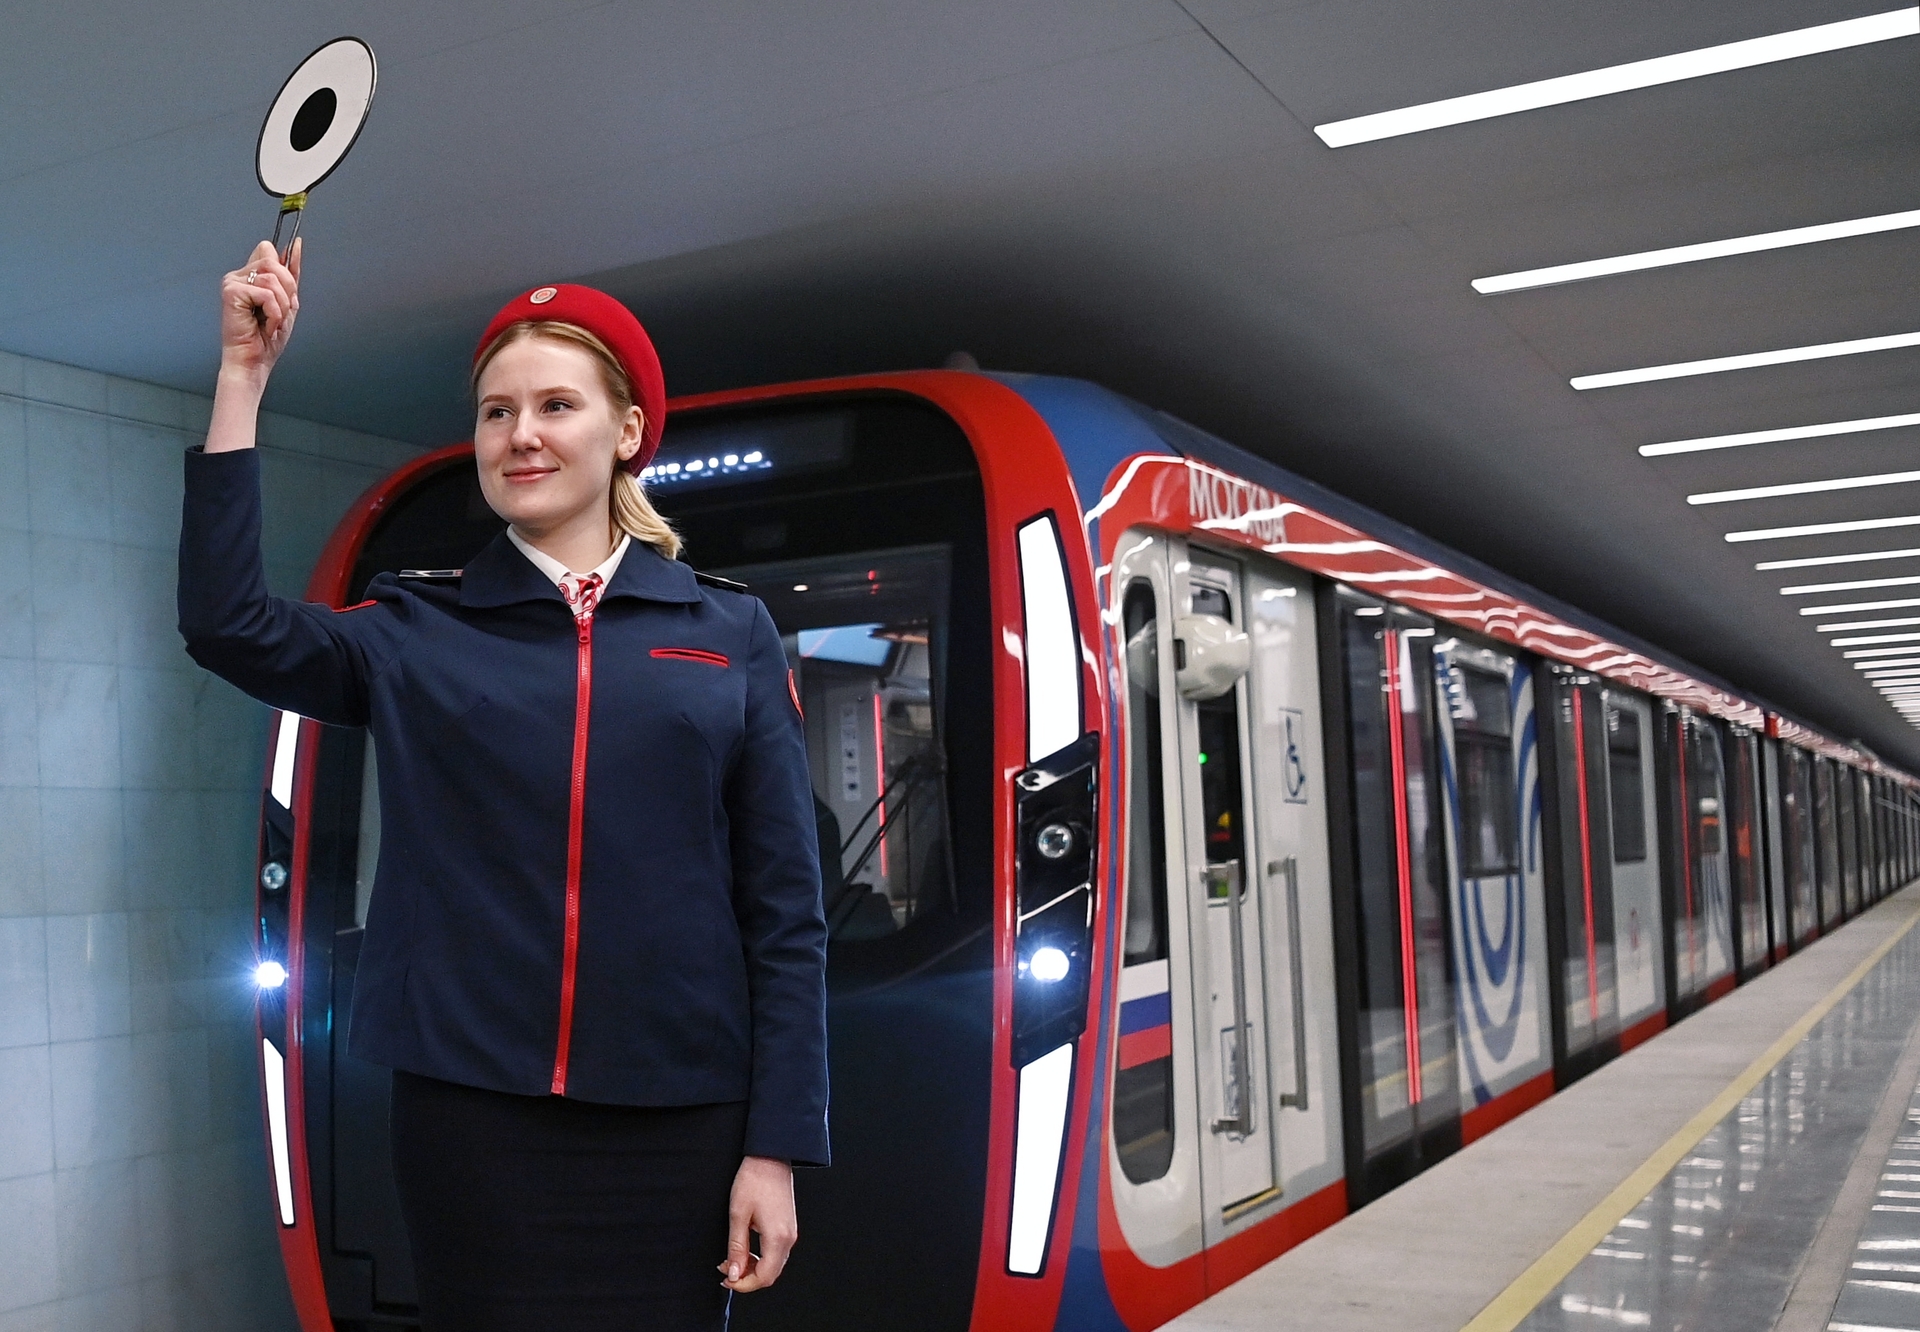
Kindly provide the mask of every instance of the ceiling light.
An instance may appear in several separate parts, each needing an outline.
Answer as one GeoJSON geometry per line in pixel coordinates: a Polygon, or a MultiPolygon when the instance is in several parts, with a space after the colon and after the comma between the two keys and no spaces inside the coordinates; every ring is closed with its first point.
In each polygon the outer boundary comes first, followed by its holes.
{"type": "Polygon", "coordinates": [[[1899,627],[1920,625],[1920,617],[1907,617],[1872,620],[1844,622],[1816,625],[1816,632],[1842,632],[1861,629],[1899,627]]]}
{"type": "MultiPolygon", "coordinates": [[[[1864,671],[1888,667],[1920,666],[1920,656],[1914,657],[1904,657],[1894,660],[1880,659],[1854,662],[1854,669],[1864,671]]],[[[1871,654],[1850,654],[1845,656],[1867,655],[1871,654]]]]}
{"type": "Polygon", "coordinates": [[[1892,600],[1834,604],[1825,606],[1801,608],[1798,613],[1802,616],[1815,616],[1825,614],[1913,608],[1920,607],[1920,599],[1908,598],[1892,600]]]}
{"type": "Polygon", "coordinates": [[[1788,586],[1781,589],[1782,595],[1859,590],[1871,588],[1920,585],[1920,576],[1905,576],[1883,579],[1857,580],[1818,584],[1788,586]]]}
{"type": "MultiPolygon", "coordinates": [[[[1471,281],[1472,287],[1481,294],[1498,294],[1577,282],[1606,276],[1815,243],[1920,226],[1920,210],[1909,211],[1790,229],[1508,273],[1471,281]]],[[[1759,432],[1786,438],[1801,437],[1795,432],[1759,432]]],[[[1847,433],[1841,430],[1824,428],[1825,433],[1847,433]]],[[[1729,447],[1710,444],[1705,447],[1729,447]]]]}
{"type": "Polygon", "coordinates": [[[1920,606],[1920,599],[1897,599],[1893,600],[1848,603],[1825,606],[1800,608],[1799,614],[1803,616],[1906,608],[1920,606]]]}
{"type": "MultiPolygon", "coordinates": [[[[1848,660],[1897,656],[1919,650],[1912,647],[1884,647],[1880,648],[1857,648],[1842,652],[1842,657],[1848,660]]],[[[1875,662],[1874,664],[1891,664],[1886,662],[1875,662]]]]}
{"type": "Polygon", "coordinates": [[[1693,494],[1686,497],[1690,505],[1702,505],[1891,485],[1920,481],[1920,470],[1793,483],[1693,494]]]}
{"type": "Polygon", "coordinates": [[[1866,671],[1863,678],[1874,681],[1885,680],[1912,680],[1920,684],[1920,670],[1912,667],[1880,669],[1866,671]]]}
{"type": "Polygon", "coordinates": [[[1753,530],[1728,533],[1724,539],[1729,542],[1739,542],[1775,539],[1800,536],[1819,535],[1920,525],[1920,515],[1861,520],[1753,530]]]}
{"type": "Polygon", "coordinates": [[[1762,571],[1789,568],[1813,567],[1823,565],[1863,562],[1884,559],[1920,557],[1920,548],[1856,553],[1831,556],[1799,558],[1756,563],[1755,568],[1762,571]]]}
{"type": "Polygon", "coordinates": [[[1576,391],[1594,389],[1859,354],[1920,345],[1920,332],[1905,333],[1719,357],[1573,377],[1569,382],[1576,391]]]}
{"type": "Polygon", "coordinates": [[[1313,130],[1328,146],[1334,148],[1587,99],[1901,37],[1920,35],[1920,9],[1909,8],[1557,77],[1321,124],[1313,130]]]}
{"type": "Polygon", "coordinates": [[[1920,633],[1899,633],[1893,634],[1865,635],[1833,639],[1830,645],[1835,647],[1852,647],[1876,644],[1920,641],[1920,633]]]}

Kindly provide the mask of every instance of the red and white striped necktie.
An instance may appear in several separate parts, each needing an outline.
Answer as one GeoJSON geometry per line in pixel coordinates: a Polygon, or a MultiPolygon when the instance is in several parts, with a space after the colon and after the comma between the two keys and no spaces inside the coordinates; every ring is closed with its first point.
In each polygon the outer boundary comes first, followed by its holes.
{"type": "Polygon", "coordinates": [[[583,577],[569,573],[561,579],[558,585],[563,597],[570,607],[578,623],[585,624],[592,620],[604,583],[602,577],[596,573],[583,577]]]}

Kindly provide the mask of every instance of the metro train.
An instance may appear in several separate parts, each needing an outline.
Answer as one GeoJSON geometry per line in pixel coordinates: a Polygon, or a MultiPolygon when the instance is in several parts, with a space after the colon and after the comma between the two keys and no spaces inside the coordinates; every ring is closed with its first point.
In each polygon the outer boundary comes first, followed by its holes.
{"type": "MultiPolygon", "coordinates": [[[[942,371],[871,375],[679,399],[646,481],[702,568],[745,583],[768,604],[793,662],[811,756],[829,932],[833,1166],[798,1173],[802,1242],[778,1287],[733,1301],[739,1328],[1145,1332],[1847,920],[1920,872],[1920,787],[1908,776],[1497,572],[1194,428],[1082,381],[942,371]]],[[[380,843],[378,758],[365,735],[285,714],[273,726],[259,833],[260,1056],[275,1224],[303,1328],[369,1329],[415,1323],[413,1276],[388,1164],[387,1073],[346,1053],[352,985],[380,843]]],[[[466,445],[422,455],[373,488],[344,517],[313,574],[310,598],[344,607],[382,570],[458,567],[497,532],[466,445]]]]}

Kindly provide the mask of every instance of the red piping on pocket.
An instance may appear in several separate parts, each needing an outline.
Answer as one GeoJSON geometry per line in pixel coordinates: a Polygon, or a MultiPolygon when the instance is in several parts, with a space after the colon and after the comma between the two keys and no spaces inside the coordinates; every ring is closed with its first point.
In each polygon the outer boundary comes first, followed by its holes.
{"type": "Polygon", "coordinates": [[[804,711],[798,694],[793,670],[789,667],[788,676],[789,692],[797,713],[804,719],[804,711]]]}
{"type": "Polygon", "coordinates": [[[374,599],[369,599],[356,604],[352,606],[331,608],[336,613],[344,613],[376,605],[379,603],[374,599]]]}
{"type": "Polygon", "coordinates": [[[722,654],[698,649],[670,647],[652,649],[650,654],[653,658],[686,660],[724,668],[731,666],[729,658],[722,654]]]}

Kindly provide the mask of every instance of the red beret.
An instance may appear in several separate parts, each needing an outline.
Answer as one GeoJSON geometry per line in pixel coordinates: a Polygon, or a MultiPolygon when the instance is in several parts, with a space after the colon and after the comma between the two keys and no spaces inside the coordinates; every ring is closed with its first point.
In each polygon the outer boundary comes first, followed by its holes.
{"type": "Polygon", "coordinates": [[[594,334],[610,349],[626,371],[645,419],[641,449],[623,465],[628,472],[638,474],[657,452],[666,413],[664,377],[656,351],[644,328],[624,304],[602,291],[575,284],[557,284],[534,288],[510,300],[494,317],[479,340],[474,356],[475,362],[510,325],[523,322],[550,321],[574,324],[594,334]]]}

